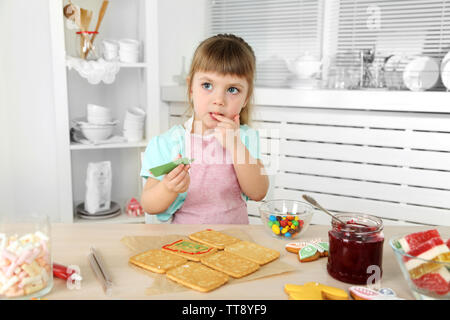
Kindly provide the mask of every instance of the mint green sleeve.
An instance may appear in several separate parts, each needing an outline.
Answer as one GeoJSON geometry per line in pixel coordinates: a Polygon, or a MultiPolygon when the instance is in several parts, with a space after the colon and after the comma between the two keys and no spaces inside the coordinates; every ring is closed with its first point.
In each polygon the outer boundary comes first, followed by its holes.
{"type": "MultiPolygon", "coordinates": [[[[175,127],[162,135],[153,137],[148,144],[143,157],[141,170],[140,172],[140,176],[147,179],[149,177],[156,179],[160,181],[163,179],[164,175],[155,178],[150,172],[149,169],[165,164],[173,160],[178,153],[184,154],[183,137],[182,133],[178,127],[175,127]]],[[[168,221],[172,216],[183,204],[187,194],[187,192],[180,194],[177,197],[167,210],[156,215],[159,221],[168,221]]]]}
{"type": "Polygon", "coordinates": [[[161,138],[161,136],[157,136],[152,138],[146,148],[142,162],[142,165],[140,175],[141,177],[146,178],[151,177],[158,180],[162,180],[163,176],[155,177],[150,173],[149,169],[153,168],[171,161],[167,154],[166,149],[167,151],[167,145],[165,145],[165,139],[161,138]]]}
{"type": "Polygon", "coordinates": [[[259,132],[256,130],[251,128],[247,125],[241,125],[240,130],[240,137],[245,146],[248,150],[251,156],[255,159],[261,159],[260,148],[260,143],[259,132]]]}

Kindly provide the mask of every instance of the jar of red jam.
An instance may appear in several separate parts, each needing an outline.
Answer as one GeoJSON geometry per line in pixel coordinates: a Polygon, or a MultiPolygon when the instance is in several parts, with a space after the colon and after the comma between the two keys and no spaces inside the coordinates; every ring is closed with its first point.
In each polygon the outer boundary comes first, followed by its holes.
{"type": "Polygon", "coordinates": [[[329,232],[329,253],[327,267],[328,273],[334,278],[340,281],[353,284],[367,284],[367,280],[379,270],[380,280],[382,273],[382,263],[384,236],[382,231],[383,229],[383,223],[381,219],[377,217],[363,214],[354,214],[347,213],[343,214],[336,214],[336,217],[346,223],[343,224],[334,219],[332,221],[332,228],[329,232]]]}

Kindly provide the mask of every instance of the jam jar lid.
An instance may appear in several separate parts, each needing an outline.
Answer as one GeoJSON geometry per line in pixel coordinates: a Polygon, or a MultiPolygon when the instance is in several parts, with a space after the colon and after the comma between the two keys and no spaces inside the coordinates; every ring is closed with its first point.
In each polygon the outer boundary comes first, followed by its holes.
{"type": "Polygon", "coordinates": [[[334,216],[347,223],[343,226],[337,219],[332,219],[332,226],[334,230],[357,235],[368,235],[381,232],[383,229],[383,222],[381,218],[371,215],[360,213],[339,213],[334,216]]]}

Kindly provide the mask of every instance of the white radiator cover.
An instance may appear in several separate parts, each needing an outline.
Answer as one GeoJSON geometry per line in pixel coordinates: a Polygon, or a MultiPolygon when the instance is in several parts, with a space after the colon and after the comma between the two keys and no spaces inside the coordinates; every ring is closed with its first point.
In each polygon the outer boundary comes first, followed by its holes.
{"type": "MultiPolygon", "coordinates": [[[[266,199],[277,198],[300,199],[303,193],[310,194],[330,210],[338,212],[362,212],[383,217],[385,224],[422,224],[450,226],[450,107],[447,113],[426,113],[418,111],[417,100],[409,112],[403,104],[401,110],[385,110],[381,108],[364,110],[364,101],[359,109],[355,108],[355,102],[350,109],[342,109],[342,101],[339,108],[326,107],[323,102],[330,98],[328,92],[318,105],[305,106],[299,103],[298,107],[269,106],[259,105],[255,106],[252,126],[260,131],[262,159],[269,170],[277,169],[277,173],[270,176],[271,186],[266,199]]],[[[184,102],[174,99],[168,102],[170,126],[183,121],[182,115],[186,109],[184,102]]],[[[317,210],[312,221],[316,224],[329,224],[329,217],[317,210]]],[[[249,201],[249,216],[258,217],[258,203],[249,201]]],[[[260,223],[259,218],[252,219],[250,223],[260,223]]],[[[170,99],[162,90],[163,99],[170,99]]]]}

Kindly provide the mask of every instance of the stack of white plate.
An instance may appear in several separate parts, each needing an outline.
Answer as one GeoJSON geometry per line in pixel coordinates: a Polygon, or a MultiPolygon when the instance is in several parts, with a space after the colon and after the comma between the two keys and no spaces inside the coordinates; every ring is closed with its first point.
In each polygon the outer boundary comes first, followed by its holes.
{"type": "Polygon", "coordinates": [[[125,117],[124,124],[124,137],[130,142],[135,142],[143,140],[144,136],[145,115],[145,111],[139,108],[135,107],[136,108],[131,108],[127,110],[125,117]]]}
{"type": "Polygon", "coordinates": [[[97,212],[94,214],[92,214],[85,210],[84,205],[84,203],[79,204],[76,209],[77,213],[77,214],[80,218],[85,219],[96,220],[105,219],[117,216],[121,214],[121,209],[119,205],[115,202],[111,201],[111,204],[110,209],[97,212]]]}
{"type": "Polygon", "coordinates": [[[123,39],[119,41],[119,57],[121,62],[128,63],[137,63],[139,60],[139,41],[132,39],[123,39]]]}
{"type": "Polygon", "coordinates": [[[414,59],[407,64],[404,70],[403,75],[403,80],[406,87],[412,91],[423,91],[431,89],[435,86],[439,79],[439,66],[435,59],[426,56],[422,56],[414,59]]]}
{"type": "Polygon", "coordinates": [[[385,73],[384,73],[386,85],[388,89],[398,90],[407,89],[403,80],[403,72],[406,66],[410,61],[414,60],[418,56],[394,55],[390,56],[384,65],[385,73]]]}
{"type": "Polygon", "coordinates": [[[443,59],[441,65],[441,78],[443,83],[447,89],[448,90],[450,90],[450,53],[449,51],[443,59]]]}
{"type": "Polygon", "coordinates": [[[103,55],[105,59],[106,60],[110,61],[115,60],[118,58],[119,45],[117,41],[111,40],[103,40],[102,45],[103,43],[103,55]]]}

